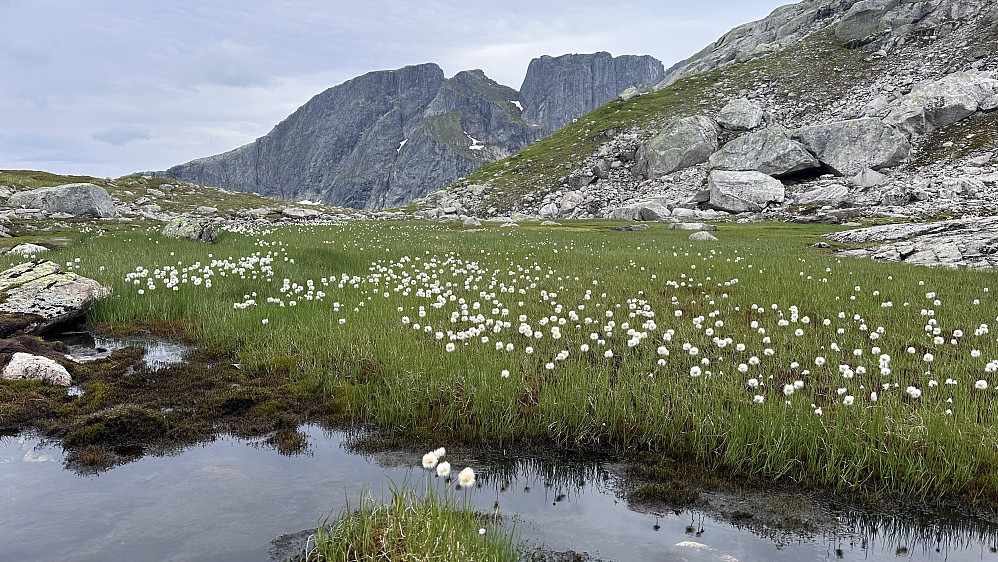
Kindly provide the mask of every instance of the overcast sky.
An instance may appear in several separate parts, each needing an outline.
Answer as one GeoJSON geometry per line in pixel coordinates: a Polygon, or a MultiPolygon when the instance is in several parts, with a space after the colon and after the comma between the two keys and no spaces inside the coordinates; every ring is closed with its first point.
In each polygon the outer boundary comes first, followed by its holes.
{"type": "Polygon", "coordinates": [[[530,60],[536,56],[608,51],[614,54],[651,54],[669,66],[706,46],[735,25],[763,17],[783,2],[772,0],[551,1],[535,0],[477,1],[333,0],[0,0],[0,169],[30,169],[115,177],[137,171],[158,169],[235,148],[267,133],[273,126],[320,91],[366,72],[426,62],[437,62],[449,77],[461,70],[479,68],[496,81],[518,89],[530,60]]]}

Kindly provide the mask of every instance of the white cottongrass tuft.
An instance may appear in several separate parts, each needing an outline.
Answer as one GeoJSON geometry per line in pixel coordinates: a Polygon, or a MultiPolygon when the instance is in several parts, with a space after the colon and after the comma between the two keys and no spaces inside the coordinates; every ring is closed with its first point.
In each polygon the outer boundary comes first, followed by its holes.
{"type": "Polygon", "coordinates": [[[476,476],[474,470],[470,467],[466,467],[459,473],[458,478],[458,483],[463,487],[469,487],[474,486],[476,480],[476,476]]]}

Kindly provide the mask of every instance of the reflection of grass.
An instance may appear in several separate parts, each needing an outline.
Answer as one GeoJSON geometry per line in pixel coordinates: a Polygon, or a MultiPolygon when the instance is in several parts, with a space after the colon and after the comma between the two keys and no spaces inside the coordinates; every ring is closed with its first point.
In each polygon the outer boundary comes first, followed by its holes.
{"type": "Polygon", "coordinates": [[[380,506],[368,492],[363,493],[357,508],[346,507],[337,522],[330,527],[320,526],[309,559],[328,562],[351,561],[453,560],[514,561],[519,558],[513,532],[503,529],[498,523],[475,512],[464,502],[459,502],[452,491],[441,492],[430,486],[424,493],[418,493],[404,484],[401,488],[392,487],[390,501],[380,506]]]}
{"type": "MultiPolygon", "coordinates": [[[[997,376],[986,372],[988,361],[998,359],[998,343],[980,326],[994,323],[996,274],[839,259],[808,247],[833,227],[766,223],[724,226],[714,244],[692,244],[687,233],[654,223],[649,230],[627,233],[588,231],[594,224],[567,222],[584,228],[503,228],[489,224],[473,235],[419,223],[354,223],[341,227],[285,227],[244,233],[222,232],[217,246],[171,240],[143,231],[91,236],[51,255],[60,264],[80,258],[77,271],[115,288],[90,316],[95,323],[183,322],[185,333],[244,367],[245,376],[289,376],[288,392],[321,392],[335,406],[338,419],[377,424],[388,437],[435,437],[482,444],[541,442],[583,448],[644,449],[739,474],[754,474],[772,481],[883,493],[958,497],[984,504],[998,500],[998,444],[993,431],[997,376]],[[271,271],[234,265],[240,257],[271,258],[271,271]],[[519,334],[520,314],[540,338],[519,334]],[[170,267],[177,268],[177,290],[166,287],[170,267]],[[889,354],[890,371],[881,375],[879,354],[889,354]],[[125,281],[138,267],[148,268],[150,276],[125,281]],[[798,380],[804,385],[785,397],[783,388],[798,380]],[[915,400],[904,391],[911,385],[924,393],[915,400]],[[988,391],[974,390],[977,379],[987,379],[988,391]],[[642,331],[648,335],[631,347],[626,342],[642,331]],[[211,272],[212,287],[194,282],[211,272]],[[697,356],[683,350],[684,343],[699,349],[697,356]],[[731,338],[723,348],[715,338],[731,338]]],[[[251,402],[254,406],[281,417],[269,400],[283,401],[277,393],[251,402]]]]}

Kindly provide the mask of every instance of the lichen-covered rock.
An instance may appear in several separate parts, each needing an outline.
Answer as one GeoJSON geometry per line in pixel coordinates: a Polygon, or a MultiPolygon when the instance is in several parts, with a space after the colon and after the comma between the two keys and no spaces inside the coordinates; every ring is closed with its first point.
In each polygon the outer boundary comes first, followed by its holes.
{"type": "Polygon", "coordinates": [[[10,361],[4,368],[0,377],[5,380],[41,380],[57,386],[67,387],[71,385],[71,376],[63,366],[51,359],[22,352],[16,352],[12,356],[10,361]]]}
{"type": "Polygon", "coordinates": [[[712,169],[743,171],[753,170],[777,177],[820,167],[818,160],[799,143],[791,139],[789,131],[777,124],[756,132],[743,135],[727,143],[710,157],[707,165],[712,169]]]}
{"type": "Polygon", "coordinates": [[[639,148],[637,155],[636,171],[648,178],[654,178],[704,162],[718,149],[718,126],[713,120],[702,116],[675,119],[669,122],[661,132],[639,148]]]}
{"type": "Polygon", "coordinates": [[[754,129],[762,124],[765,116],[763,109],[746,98],[737,98],[726,104],[720,111],[715,119],[718,125],[724,129],[735,131],[749,130],[754,129]]]}
{"type": "Polygon", "coordinates": [[[218,237],[214,228],[210,222],[206,220],[189,217],[176,217],[167,224],[162,231],[162,235],[170,238],[198,240],[209,243],[215,243],[218,237]]]}
{"type": "Polygon", "coordinates": [[[769,202],[783,202],[785,198],[785,188],[780,181],[760,172],[752,171],[729,171],[713,170],[708,177],[708,187],[711,195],[708,204],[711,208],[732,213],[753,212],[761,211],[769,202]]]}
{"type": "Polygon", "coordinates": [[[925,134],[959,121],[979,111],[988,111],[998,108],[998,81],[982,74],[966,72],[955,72],[935,81],[919,83],[910,92],[889,105],[889,112],[884,119],[885,123],[892,125],[909,134],[925,134]]]}
{"type": "Polygon", "coordinates": [[[71,272],[62,272],[58,264],[44,259],[21,264],[0,273],[0,290],[6,294],[6,301],[0,304],[0,313],[31,316],[31,320],[17,330],[24,333],[37,333],[84,316],[98,299],[109,292],[96,281],[71,272]]]}
{"type": "Polygon", "coordinates": [[[65,213],[75,216],[98,218],[115,217],[115,210],[111,197],[104,188],[90,183],[75,183],[18,192],[12,195],[8,201],[9,206],[39,209],[52,213],[65,213]]]}
{"type": "Polygon", "coordinates": [[[868,168],[876,170],[895,166],[908,156],[911,146],[906,136],[896,129],[875,118],[861,118],[799,128],[794,132],[793,138],[799,142],[821,162],[838,175],[853,176],[868,168]]]}

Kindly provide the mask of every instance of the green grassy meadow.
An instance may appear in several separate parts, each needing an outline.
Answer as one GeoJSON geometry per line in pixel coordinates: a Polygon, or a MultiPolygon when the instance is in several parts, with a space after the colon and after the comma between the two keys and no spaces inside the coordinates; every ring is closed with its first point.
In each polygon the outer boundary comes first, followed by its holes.
{"type": "Polygon", "coordinates": [[[45,256],[114,289],[90,314],[94,325],[176,324],[202,345],[224,350],[250,370],[285,376],[332,398],[346,420],[379,427],[383,434],[443,443],[514,446],[526,443],[586,449],[651,452],[786,485],[928,499],[949,497],[985,507],[998,501],[998,436],[995,432],[998,343],[989,328],[996,322],[998,277],[994,272],[958,271],[842,259],[809,246],[832,227],[768,223],[721,225],[716,243],[698,243],[662,224],[637,232],[615,232],[603,221],[544,228],[533,224],[466,232],[434,224],[361,222],[335,227],[276,227],[223,231],[217,245],[165,239],[155,229],[89,235],[45,256]]]}

